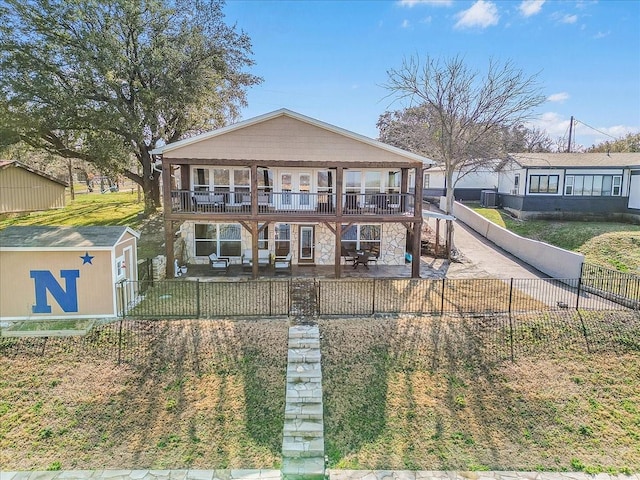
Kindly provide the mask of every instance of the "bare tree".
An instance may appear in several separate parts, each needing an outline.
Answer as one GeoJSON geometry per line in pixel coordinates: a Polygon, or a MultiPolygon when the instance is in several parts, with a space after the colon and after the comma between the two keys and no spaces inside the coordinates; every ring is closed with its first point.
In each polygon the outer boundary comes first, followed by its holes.
{"type": "Polygon", "coordinates": [[[462,58],[458,56],[449,59],[439,60],[427,57],[423,63],[417,55],[404,60],[400,68],[388,70],[388,81],[384,86],[396,100],[409,100],[410,106],[425,105],[432,121],[424,125],[425,146],[424,154],[444,165],[446,181],[446,212],[450,213],[453,207],[454,173],[469,172],[485,166],[494,159],[506,157],[507,152],[503,132],[519,126],[532,117],[531,110],[546,101],[538,82],[538,75],[527,76],[510,61],[501,64],[491,59],[487,71],[483,76],[466,66],[462,58]]]}

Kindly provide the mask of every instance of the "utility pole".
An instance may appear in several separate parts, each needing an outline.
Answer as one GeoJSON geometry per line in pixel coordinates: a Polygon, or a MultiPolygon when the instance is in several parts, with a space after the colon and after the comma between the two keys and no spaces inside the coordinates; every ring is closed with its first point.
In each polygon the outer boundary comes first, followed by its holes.
{"type": "Polygon", "coordinates": [[[570,119],[569,133],[568,144],[567,153],[571,153],[571,146],[573,130],[574,118],[572,115],[570,119]]]}

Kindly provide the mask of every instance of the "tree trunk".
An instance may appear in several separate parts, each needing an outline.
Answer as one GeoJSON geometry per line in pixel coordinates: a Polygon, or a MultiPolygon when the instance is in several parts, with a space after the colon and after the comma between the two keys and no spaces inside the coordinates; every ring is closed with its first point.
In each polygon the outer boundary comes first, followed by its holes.
{"type": "Polygon", "coordinates": [[[148,215],[155,213],[160,206],[160,187],[159,180],[161,173],[155,170],[152,157],[148,149],[144,148],[141,153],[142,175],[142,187],[144,195],[145,205],[144,213],[148,215]]]}
{"type": "Polygon", "coordinates": [[[454,195],[453,174],[453,170],[448,168],[445,175],[446,187],[446,192],[445,213],[452,215],[453,213],[453,205],[455,200],[454,195]]]}

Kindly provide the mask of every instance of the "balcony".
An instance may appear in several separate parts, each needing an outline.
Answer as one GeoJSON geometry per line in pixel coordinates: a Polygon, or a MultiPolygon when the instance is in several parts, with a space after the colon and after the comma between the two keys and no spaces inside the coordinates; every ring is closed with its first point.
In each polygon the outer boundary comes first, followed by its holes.
{"type": "MultiPolygon", "coordinates": [[[[228,192],[176,190],[171,192],[171,213],[180,214],[225,215],[252,214],[250,192],[228,192]]],[[[325,216],[336,216],[336,205],[337,195],[333,193],[289,192],[267,192],[259,191],[258,196],[257,215],[292,214],[312,217],[325,216]]],[[[414,195],[409,193],[347,193],[342,195],[342,216],[413,216],[414,195]]]]}

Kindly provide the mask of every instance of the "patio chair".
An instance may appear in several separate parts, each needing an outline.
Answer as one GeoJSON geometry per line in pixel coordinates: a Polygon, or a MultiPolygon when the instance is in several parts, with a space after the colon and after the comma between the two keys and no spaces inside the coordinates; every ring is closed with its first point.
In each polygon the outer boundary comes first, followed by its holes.
{"type": "Polygon", "coordinates": [[[274,262],[274,273],[291,273],[291,268],[292,268],[291,264],[292,256],[290,252],[287,256],[279,256],[275,257],[274,262]]]}
{"type": "Polygon", "coordinates": [[[229,258],[219,257],[215,253],[209,254],[210,264],[214,271],[226,273],[229,267],[229,258]]]}
{"type": "Polygon", "coordinates": [[[372,263],[376,265],[376,268],[378,268],[378,262],[380,255],[380,247],[377,245],[373,245],[370,249],[368,253],[369,253],[367,260],[367,263],[370,264],[372,263]]]}
{"type": "Polygon", "coordinates": [[[343,257],[346,265],[354,265],[357,256],[355,252],[352,252],[348,251],[345,247],[341,247],[341,257],[343,257]]]}

